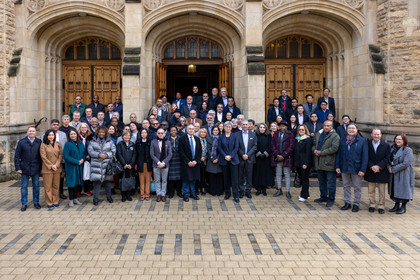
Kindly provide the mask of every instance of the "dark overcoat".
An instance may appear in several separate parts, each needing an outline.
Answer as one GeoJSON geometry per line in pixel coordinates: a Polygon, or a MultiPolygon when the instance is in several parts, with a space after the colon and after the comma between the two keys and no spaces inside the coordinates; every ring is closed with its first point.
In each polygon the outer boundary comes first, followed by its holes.
{"type": "Polygon", "coordinates": [[[382,141],[377,148],[376,154],[373,145],[373,140],[368,140],[368,154],[369,156],[367,170],[364,179],[369,182],[380,183],[389,183],[389,174],[387,166],[388,165],[391,153],[391,149],[390,145],[382,141]],[[380,172],[374,173],[371,169],[373,165],[378,165],[380,168],[380,172]]]}
{"type": "Polygon", "coordinates": [[[42,160],[40,154],[40,148],[42,141],[38,138],[34,139],[33,143],[26,137],[19,141],[15,151],[15,159],[14,157],[16,171],[21,170],[23,175],[27,175],[30,176],[42,173],[41,172],[42,160]]]}
{"type": "Polygon", "coordinates": [[[195,141],[195,153],[193,159],[192,153],[190,148],[189,137],[188,135],[185,135],[180,138],[180,150],[179,148],[181,163],[181,175],[183,181],[196,181],[200,180],[200,162],[202,154],[202,148],[200,140],[197,136],[193,136],[195,141]],[[195,161],[198,163],[193,167],[189,167],[188,164],[191,161],[195,161]]]}
{"type": "Polygon", "coordinates": [[[152,160],[150,156],[150,146],[151,140],[149,139],[148,138],[146,142],[141,141],[143,140],[137,137],[136,146],[137,157],[136,161],[137,165],[137,170],[138,172],[143,173],[144,162],[148,163],[147,164],[147,168],[149,172],[153,171],[152,166],[152,160]]]}
{"type": "Polygon", "coordinates": [[[176,136],[175,140],[171,137],[167,138],[171,145],[172,153],[172,157],[170,161],[169,166],[168,180],[174,181],[181,180],[181,162],[179,150],[179,145],[180,136],[176,136]]]}

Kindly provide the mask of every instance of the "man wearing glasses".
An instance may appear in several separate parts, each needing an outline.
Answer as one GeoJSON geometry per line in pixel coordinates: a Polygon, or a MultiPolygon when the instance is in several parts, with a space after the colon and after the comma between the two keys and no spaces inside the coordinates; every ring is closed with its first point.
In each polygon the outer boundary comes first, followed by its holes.
{"type": "Polygon", "coordinates": [[[123,105],[121,101],[121,97],[120,96],[116,96],[114,106],[114,111],[119,113],[120,118],[119,119],[121,122],[123,119],[123,105]]]}

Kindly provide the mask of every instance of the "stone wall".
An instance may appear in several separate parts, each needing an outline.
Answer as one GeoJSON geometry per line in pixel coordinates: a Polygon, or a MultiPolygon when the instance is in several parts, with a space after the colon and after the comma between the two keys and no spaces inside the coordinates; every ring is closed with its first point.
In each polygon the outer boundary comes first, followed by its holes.
{"type": "Polygon", "coordinates": [[[378,0],[378,11],[377,15],[378,33],[378,41],[385,56],[386,70],[384,85],[384,107],[385,123],[389,124],[410,125],[420,125],[420,62],[420,30],[413,30],[411,22],[416,23],[417,19],[411,15],[409,7],[414,2],[419,0],[378,0]]]}

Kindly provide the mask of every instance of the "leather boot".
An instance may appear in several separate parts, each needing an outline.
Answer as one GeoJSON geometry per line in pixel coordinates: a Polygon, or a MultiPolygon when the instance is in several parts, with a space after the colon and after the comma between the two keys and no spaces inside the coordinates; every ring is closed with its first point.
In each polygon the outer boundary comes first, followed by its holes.
{"type": "Polygon", "coordinates": [[[406,213],[406,206],[407,202],[403,202],[401,206],[397,212],[395,213],[398,214],[402,214],[406,213]]]}
{"type": "Polygon", "coordinates": [[[397,212],[399,210],[400,206],[400,204],[399,203],[395,203],[394,207],[388,211],[391,212],[397,212]]]}

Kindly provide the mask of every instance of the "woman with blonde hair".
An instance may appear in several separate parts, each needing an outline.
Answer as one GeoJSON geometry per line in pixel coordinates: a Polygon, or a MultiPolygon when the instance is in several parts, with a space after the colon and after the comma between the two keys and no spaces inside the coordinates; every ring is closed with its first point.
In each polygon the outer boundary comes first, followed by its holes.
{"type": "Polygon", "coordinates": [[[206,195],[207,190],[206,169],[206,162],[208,155],[208,145],[207,141],[208,133],[207,129],[203,128],[201,128],[198,132],[198,137],[200,138],[200,142],[202,147],[202,152],[200,164],[200,178],[199,187],[196,191],[197,193],[201,191],[201,195],[206,195]]]}
{"type": "MultiPolygon", "coordinates": [[[[80,138],[84,146],[86,151],[87,151],[90,142],[93,138],[93,135],[87,123],[81,123],[78,127],[77,129],[79,133],[80,138]]],[[[84,194],[88,196],[92,196],[91,187],[91,181],[89,180],[84,180],[83,183],[83,188],[84,194]]],[[[82,186],[79,186],[78,193],[77,195],[80,196],[82,191],[82,186]]],[[[86,157],[86,161],[90,162],[90,157],[88,154],[86,157]]]]}
{"type": "Polygon", "coordinates": [[[296,169],[298,177],[302,186],[301,192],[298,200],[303,202],[309,198],[309,184],[310,166],[312,154],[312,148],[313,142],[308,129],[305,125],[299,125],[297,128],[297,135],[295,139],[294,161],[294,165],[296,169]]]}

